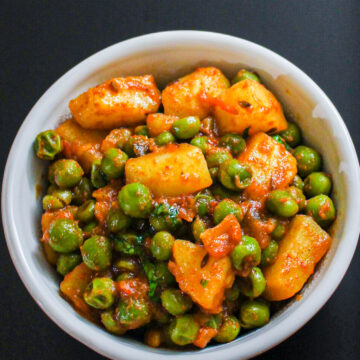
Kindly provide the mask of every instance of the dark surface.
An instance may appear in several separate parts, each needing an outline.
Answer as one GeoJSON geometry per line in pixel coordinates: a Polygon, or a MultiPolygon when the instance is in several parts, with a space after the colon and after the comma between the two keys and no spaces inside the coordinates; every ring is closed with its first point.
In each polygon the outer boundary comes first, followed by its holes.
{"type": "MultiPolygon", "coordinates": [[[[247,39],[268,47],[293,62],[313,78],[328,95],[344,118],[359,154],[360,148],[360,122],[359,118],[360,102],[360,39],[359,28],[360,4],[359,0],[347,1],[228,1],[145,1],[93,1],[26,1],[1,1],[0,26],[0,96],[1,173],[4,167],[8,150],[21,123],[33,105],[46,89],[65,72],[82,60],[97,51],[116,42],[146,33],[176,29],[189,29],[208,30],[230,34],[247,39]]],[[[100,359],[101,357],[66,334],[47,318],[27,292],[16,273],[9,256],[4,239],[1,233],[0,264],[0,359],[100,359]]],[[[319,313],[295,335],[274,349],[263,355],[258,359],[360,359],[359,325],[360,321],[360,266],[358,249],[349,270],[337,291],[319,313]]]]}

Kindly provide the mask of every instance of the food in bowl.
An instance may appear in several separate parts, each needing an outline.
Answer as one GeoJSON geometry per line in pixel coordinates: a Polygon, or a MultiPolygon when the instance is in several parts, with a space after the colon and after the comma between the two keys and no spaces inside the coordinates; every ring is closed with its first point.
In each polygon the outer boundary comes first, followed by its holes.
{"type": "Polygon", "coordinates": [[[53,130],[44,131],[36,137],[34,147],[39,158],[51,161],[48,173],[49,187],[42,201],[42,242],[46,258],[64,278],[60,284],[60,292],[80,313],[115,335],[136,333],[144,327],[144,342],[153,347],[194,345],[202,349],[212,341],[223,343],[232,341],[243,331],[264,326],[279,303],[297,295],[313,272],[316,265],[328,250],[332,240],[326,230],[336,218],[335,207],[330,197],[332,186],[331,177],[322,171],[322,157],[316,150],[303,144],[299,126],[286,120],[281,104],[253,72],[241,69],[231,83],[215,66],[199,69],[167,85],[160,93],[152,75],[113,78],[71,100],[69,105],[72,116],[53,130]]]}

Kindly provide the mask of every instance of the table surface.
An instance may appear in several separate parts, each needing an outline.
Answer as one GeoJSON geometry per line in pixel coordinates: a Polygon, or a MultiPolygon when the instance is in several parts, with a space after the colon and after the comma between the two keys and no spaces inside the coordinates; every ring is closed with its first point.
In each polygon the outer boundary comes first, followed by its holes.
{"type": "MultiPolygon", "coordinates": [[[[16,132],[33,105],[48,87],[65,72],[85,58],[103,48],[122,40],[146,33],[177,29],[191,29],[206,30],[230,34],[253,41],[271,49],[288,59],[307,73],[328,95],[342,115],[359,153],[360,147],[360,67],[359,1],[297,1],[198,1],[194,0],[170,1],[94,1],[32,1],[3,1],[0,16],[0,123],[1,173],[5,165],[6,157],[16,132]]],[[[102,357],[68,336],[43,313],[27,292],[16,273],[9,256],[3,234],[1,232],[0,251],[0,319],[0,359],[72,359],[101,359],[102,357]]],[[[360,359],[359,325],[360,321],[360,266],[358,249],[347,273],[339,288],[318,314],[297,333],[277,347],[257,358],[261,359],[360,359]]]]}

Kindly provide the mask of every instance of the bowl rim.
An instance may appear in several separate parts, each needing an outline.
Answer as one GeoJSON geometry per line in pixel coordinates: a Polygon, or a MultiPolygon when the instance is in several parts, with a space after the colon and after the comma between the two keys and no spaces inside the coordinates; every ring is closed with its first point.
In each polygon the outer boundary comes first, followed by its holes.
{"type": "Polygon", "coordinates": [[[44,312],[62,329],[71,336],[102,355],[112,358],[121,359],[138,359],[145,355],[150,360],[169,357],[169,355],[186,357],[190,359],[207,359],[220,353],[224,358],[231,359],[248,358],[259,354],[275,346],[289,337],[298,330],[315,315],[330,297],[339,285],[349,266],[356,247],[360,230],[360,223],[356,217],[359,211],[359,206],[356,201],[360,194],[360,172],[355,148],[344,122],[335,107],[319,86],[300,69],[278,54],[260,45],[237,37],[219,33],[203,31],[183,30],[175,30],[148,34],[132,38],[112,45],[90,56],[75,66],[58,79],[39,99],[26,117],[18,131],[10,150],[4,172],[2,188],[2,201],[1,206],[3,227],[8,248],[15,267],[23,283],[32,297],[44,312]],[[57,94],[62,87],[66,88],[66,84],[93,71],[114,53],[119,54],[125,49],[135,49],[145,44],[149,48],[169,41],[174,42],[179,41],[213,43],[219,42],[236,44],[246,47],[285,68],[295,77],[300,86],[314,97],[322,100],[331,113],[332,122],[337,123],[344,138],[344,145],[348,163],[356,166],[348,166],[351,177],[349,187],[353,194],[354,200],[350,201],[348,206],[350,215],[347,222],[351,224],[342,238],[342,242],[346,242],[346,246],[339,247],[335,253],[332,261],[336,262],[336,267],[328,268],[322,279],[311,294],[287,317],[286,321],[281,321],[271,328],[271,337],[266,331],[261,335],[263,340],[259,342],[256,335],[241,345],[242,354],[238,354],[234,350],[237,345],[235,342],[194,352],[172,352],[162,353],[150,348],[145,350],[130,346],[116,338],[116,350],[113,346],[114,342],[107,335],[92,337],[95,333],[87,324],[83,324],[73,317],[64,316],[60,309],[50,302],[43,291],[43,287],[38,284],[29,264],[21,247],[21,242],[15,226],[11,200],[14,191],[11,180],[14,169],[11,165],[15,161],[16,153],[21,146],[21,140],[35,115],[42,107],[48,98],[57,94]]]}

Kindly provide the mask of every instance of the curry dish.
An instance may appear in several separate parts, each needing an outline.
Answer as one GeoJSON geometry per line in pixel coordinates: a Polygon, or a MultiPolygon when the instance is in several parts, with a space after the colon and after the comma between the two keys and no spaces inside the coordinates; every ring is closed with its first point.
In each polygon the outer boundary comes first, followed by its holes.
{"type": "Polygon", "coordinates": [[[215,67],[200,68],[159,90],[152,75],[113,78],[83,93],[68,103],[72,116],[55,129],[42,132],[35,138],[34,149],[39,158],[49,160],[47,193],[42,199],[42,243],[46,258],[61,276],[60,293],[81,314],[113,334],[141,336],[150,347],[193,345],[202,349],[212,342],[223,343],[233,341],[239,334],[265,325],[282,302],[297,295],[314,271],[316,265],[327,252],[332,240],[326,230],[336,218],[336,212],[331,197],[332,177],[322,171],[322,157],[315,149],[303,144],[300,126],[286,119],[281,105],[255,73],[244,69],[239,71],[231,82],[215,67]]]}

